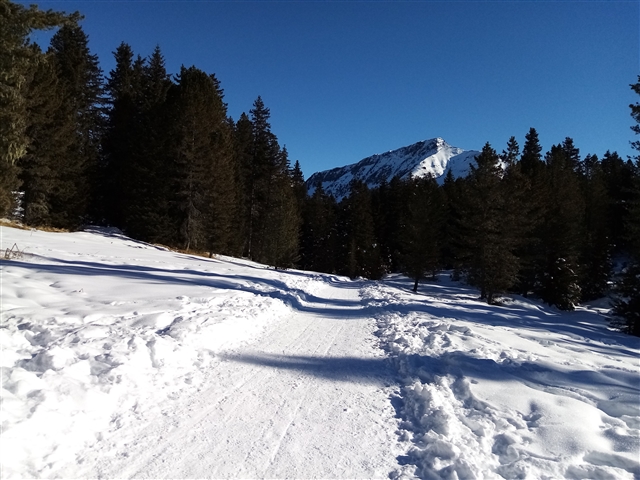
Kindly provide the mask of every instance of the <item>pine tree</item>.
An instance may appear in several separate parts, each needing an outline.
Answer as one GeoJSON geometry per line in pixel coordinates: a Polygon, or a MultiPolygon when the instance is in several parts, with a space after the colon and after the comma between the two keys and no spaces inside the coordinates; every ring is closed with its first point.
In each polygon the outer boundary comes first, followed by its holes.
{"type": "Polygon", "coordinates": [[[541,282],[538,292],[544,301],[564,310],[573,310],[581,296],[578,280],[579,268],[579,255],[583,236],[584,202],[580,189],[578,176],[572,167],[573,163],[561,145],[554,145],[546,155],[545,192],[545,213],[541,233],[545,262],[542,268],[541,282]]]}
{"type": "Polygon", "coordinates": [[[92,203],[100,150],[99,145],[103,126],[102,107],[103,95],[102,76],[97,57],[89,52],[88,38],[78,24],[66,24],[52,37],[50,50],[55,60],[57,76],[62,94],[61,103],[54,118],[60,133],[68,135],[66,148],[63,155],[55,159],[56,182],[50,198],[50,212],[52,226],[74,228],[87,220],[92,203]]]}
{"type": "Polygon", "coordinates": [[[174,245],[178,243],[175,233],[177,229],[176,220],[171,211],[174,189],[170,180],[174,176],[170,142],[174,119],[167,103],[168,92],[174,85],[166,71],[164,58],[159,47],[156,47],[150,56],[144,61],[137,59],[134,64],[134,70],[142,69],[141,93],[135,96],[139,103],[136,109],[138,115],[131,133],[132,149],[129,156],[130,163],[127,167],[129,182],[135,182],[135,185],[128,185],[129,204],[124,205],[124,228],[129,234],[148,241],[174,245]]]}
{"type": "Polygon", "coordinates": [[[426,276],[434,276],[441,269],[442,228],[444,221],[444,202],[443,193],[433,178],[410,179],[407,186],[408,194],[408,200],[402,224],[403,228],[399,233],[403,245],[402,266],[403,272],[414,281],[413,291],[417,293],[419,281],[426,276]]]}
{"type": "Polygon", "coordinates": [[[56,169],[57,159],[64,157],[73,134],[72,124],[56,124],[56,114],[60,108],[62,100],[62,91],[56,75],[55,60],[50,52],[38,65],[31,80],[27,99],[29,122],[26,132],[30,141],[26,153],[18,162],[21,172],[20,176],[24,193],[22,204],[24,211],[24,223],[31,226],[51,226],[51,201],[54,189],[56,188],[58,175],[56,169]]]}
{"type": "Polygon", "coordinates": [[[301,217],[294,190],[294,180],[291,176],[291,170],[286,149],[281,149],[269,123],[270,111],[259,96],[250,111],[253,137],[250,164],[247,169],[245,197],[247,204],[247,228],[248,234],[247,255],[254,260],[272,265],[278,268],[291,267],[297,259],[301,217]]]}
{"type": "Polygon", "coordinates": [[[493,303],[497,294],[508,289],[516,283],[519,262],[515,252],[520,240],[514,233],[513,227],[514,222],[502,184],[502,170],[500,166],[500,158],[488,142],[476,158],[476,165],[471,165],[471,171],[468,177],[461,222],[462,231],[463,263],[469,282],[481,289],[481,298],[486,299],[488,303],[493,303]]]}
{"type": "Polygon", "coordinates": [[[338,230],[341,235],[339,242],[341,249],[339,253],[339,272],[352,278],[361,277],[373,279],[379,279],[384,274],[384,270],[380,255],[379,245],[375,235],[374,222],[371,205],[371,192],[364,182],[357,180],[352,180],[350,187],[350,195],[340,202],[339,209],[338,230]]]}
{"type": "Polygon", "coordinates": [[[173,159],[174,185],[174,214],[178,228],[177,237],[182,248],[208,249],[217,253],[227,253],[231,242],[231,223],[235,205],[234,176],[231,135],[228,129],[226,106],[222,100],[222,92],[217,78],[194,67],[182,68],[177,78],[178,83],[170,93],[170,106],[171,116],[174,120],[170,137],[170,153],[173,159]]]}
{"type": "MultiPolygon", "coordinates": [[[[630,261],[621,278],[617,283],[614,290],[616,297],[613,303],[612,316],[612,324],[635,336],[640,336],[640,154],[635,157],[636,164],[627,165],[632,172],[631,181],[632,185],[629,190],[630,204],[625,216],[625,231],[628,235],[626,245],[630,261]]],[[[640,134],[640,103],[630,104],[632,118],[637,122],[631,128],[635,134],[640,134]]],[[[636,84],[629,85],[636,94],[640,95],[640,75],[636,84]]],[[[635,141],[631,144],[635,150],[640,151],[640,141],[635,141]]]]}
{"type": "Polygon", "coordinates": [[[585,216],[584,235],[580,257],[580,282],[582,301],[594,300],[605,295],[608,290],[612,269],[610,235],[608,230],[607,217],[608,197],[604,174],[597,156],[593,155],[587,155],[581,165],[581,187],[583,196],[585,200],[585,216]]]}
{"type": "Polygon", "coordinates": [[[123,43],[114,52],[116,66],[110,73],[106,83],[109,107],[107,111],[106,129],[103,142],[103,149],[105,160],[101,170],[100,181],[101,212],[108,223],[125,228],[125,211],[135,200],[135,191],[138,187],[137,178],[132,167],[134,152],[139,145],[135,136],[137,124],[140,120],[140,97],[142,93],[142,74],[143,62],[139,59],[134,63],[134,54],[129,44],[123,43]]]}
{"type": "Polygon", "coordinates": [[[336,225],[337,219],[337,204],[332,196],[325,193],[320,184],[305,201],[303,212],[303,219],[301,239],[301,254],[300,265],[302,269],[330,273],[336,273],[337,239],[336,225]]]}
{"type": "Polygon", "coordinates": [[[0,217],[9,214],[15,206],[14,193],[20,187],[18,162],[26,153],[30,141],[27,131],[30,121],[28,113],[28,100],[29,80],[40,63],[46,61],[41,51],[28,41],[29,34],[35,30],[45,30],[78,20],[80,16],[76,13],[68,16],[51,10],[41,11],[34,4],[28,8],[7,0],[0,0],[0,182],[0,217]]]}
{"type": "Polygon", "coordinates": [[[520,268],[516,290],[526,296],[533,292],[539,290],[543,272],[546,261],[543,242],[543,220],[546,214],[546,191],[545,166],[541,154],[542,148],[539,142],[537,131],[532,127],[525,137],[525,142],[518,166],[512,170],[513,174],[509,182],[513,194],[523,199],[521,203],[523,210],[521,214],[526,222],[526,234],[524,240],[516,254],[520,260],[520,268]]]}

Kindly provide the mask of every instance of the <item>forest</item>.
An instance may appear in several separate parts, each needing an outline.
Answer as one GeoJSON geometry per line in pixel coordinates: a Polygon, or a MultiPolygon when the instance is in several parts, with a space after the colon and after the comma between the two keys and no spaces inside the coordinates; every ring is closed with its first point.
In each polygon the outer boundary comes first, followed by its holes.
{"type": "MultiPolygon", "coordinates": [[[[0,1],[0,217],[13,217],[29,227],[47,227],[73,230],[88,224],[112,225],[135,239],[198,253],[244,257],[278,268],[296,268],[378,280],[388,272],[402,272],[412,278],[417,292],[420,280],[443,270],[479,288],[482,299],[497,304],[505,291],[535,297],[566,311],[582,302],[612,296],[612,325],[640,337],[640,157],[623,159],[615,152],[583,156],[569,136],[544,152],[534,127],[526,133],[522,147],[512,136],[500,153],[487,142],[465,179],[448,175],[440,186],[434,178],[394,179],[373,189],[357,179],[352,182],[349,195],[339,202],[319,188],[308,196],[299,162],[292,163],[270,126],[270,110],[258,95],[251,110],[235,120],[228,115],[223,89],[215,74],[184,66],[175,74],[167,72],[160,46],[143,58],[124,42],[115,49],[115,69],[104,75],[79,23],[81,17],[0,1]],[[56,28],[47,51],[28,40],[31,31],[56,28]]],[[[640,135],[640,104],[631,105],[632,131],[640,135]]],[[[640,78],[631,88],[640,95],[640,78]]],[[[631,145],[640,151],[640,140],[631,145]]]]}

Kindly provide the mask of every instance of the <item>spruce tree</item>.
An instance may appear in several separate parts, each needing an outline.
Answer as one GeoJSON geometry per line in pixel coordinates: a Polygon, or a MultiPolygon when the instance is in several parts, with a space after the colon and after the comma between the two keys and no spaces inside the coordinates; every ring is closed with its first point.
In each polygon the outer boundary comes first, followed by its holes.
{"type": "Polygon", "coordinates": [[[20,187],[18,162],[27,152],[30,139],[27,133],[30,122],[28,111],[29,81],[39,63],[46,61],[41,51],[28,40],[29,34],[35,30],[45,30],[78,20],[80,16],[76,13],[69,16],[52,10],[41,11],[34,4],[28,8],[7,0],[0,0],[0,182],[0,217],[9,214],[15,207],[14,192],[20,187]]]}
{"type": "MultiPolygon", "coordinates": [[[[613,302],[612,317],[612,324],[632,335],[640,336],[640,154],[635,159],[635,166],[630,159],[627,165],[632,173],[631,180],[632,185],[628,192],[630,200],[628,209],[624,217],[625,223],[624,230],[627,234],[626,251],[629,261],[615,287],[615,298],[613,302]]],[[[630,104],[632,118],[637,122],[631,128],[635,134],[640,134],[640,103],[630,104]]],[[[630,85],[632,89],[636,94],[640,95],[640,75],[637,83],[630,85]]],[[[635,150],[640,151],[640,141],[633,141],[632,146],[635,150]]]]}
{"type": "Polygon", "coordinates": [[[615,152],[607,151],[602,158],[601,165],[606,186],[609,203],[607,211],[608,227],[611,237],[612,248],[616,254],[625,253],[628,248],[628,240],[629,236],[627,230],[629,211],[633,196],[633,189],[634,165],[630,160],[625,161],[615,152]]]}
{"type": "Polygon", "coordinates": [[[177,238],[183,249],[208,249],[217,253],[227,253],[231,242],[231,223],[235,205],[234,176],[231,135],[228,129],[226,106],[222,100],[222,92],[217,78],[194,67],[182,67],[177,84],[170,93],[170,112],[174,121],[171,132],[169,150],[173,159],[174,211],[177,229],[177,238]]]}
{"type": "Polygon", "coordinates": [[[105,133],[103,143],[104,162],[101,169],[100,182],[101,212],[108,223],[125,229],[125,214],[127,209],[135,200],[135,191],[138,186],[136,173],[132,167],[134,152],[139,145],[135,136],[137,124],[140,120],[140,96],[142,92],[142,61],[134,62],[134,54],[129,44],[123,43],[114,52],[116,65],[107,78],[106,85],[108,104],[105,133]]]}
{"type": "Polygon", "coordinates": [[[352,278],[361,277],[373,279],[380,279],[384,273],[384,269],[380,254],[379,244],[375,236],[375,231],[371,200],[371,192],[364,182],[357,180],[353,180],[350,185],[350,195],[340,202],[339,209],[338,230],[340,234],[339,244],[341,248],[339,255],[339,272],[352,278]]]}
{"type": "Polygon", "coordinates": [[[103,127],[102,106],[103,96],[102,73],[96,56],[90,53],[88,46],[88,38],[78,24],[66,24],[52,37],[50,50],[55,60],[56,73],[61,90],[61,103],[55,115],[55,121],[58,126],[60,135],[68,135],[64,140],[67,144],[64,154],[54,159],[55,164],[56,180],[50,199],[50,212],[52,225],[58,227],[73,228],[87,220],[94,196],[94,189],[100,151],[99,144],[103,127]]]}
{"type": "Polygon", "coordinates": [[[543,266],[540,284],[538,292],[544,301],[564,310],[573,310],[581,297],[579,282],[579,256],[583,237],[584,201],[579,184],[579,179],[573,168],[573,162],[567,155],[562,145],[554,145],[546,156],[545,191],[545,214],[541,231],[545,262],[543,266]]]}
{"type": "Polygon", "coordinates": [[[337,219],[337,205],[334,198],[324,192],[322,185],[318,185],[311,196],[307,198],[304,204],[301,240],[301,252],[300,267],[307,270],[331,273],[336,273],[337,237],[336,225],[337,219]]]}
{"type": "Polygon", "coordinates": [[[529,177],[534,177],[544,166],[542,159],[542,148],[540,144],[538,134],[535,128],[530,128],[529,132],[525,136],[525,142],[520,161],[522,173],[529,177]]]}
{"type": "Polygon", "coordinates": [[[379,244],[381,259],[387,271],[397,271],[401,268],[403,249],[400,231],[403,227],[407,203],[407,183],[394,176],[389,183],[385,181],[371,192],[372,200],[372,213],[374,218],[375,234],[379,244]]]}
{"type": "Polygon", "coordinates": [[[141,94],[135,95],[138,103],[136,110],[138,117],[134,123],[134,128],[130,135],[133,144],[129,157],[130,162],[127,166],[129,182],[135,182],[135,185],[129,185],[129,202],[124,205],[124,229],[130,234],[148,241],[168,244],[176,244],[176,220],[171,211],[174,191],[171,180],[173,176],[173,159],[171,153],[171,134],[175,120],[167,103],[168,92],[174,84],[166,70],[164,58],[159,47],[156,47],[150,56],[144,61],[137,59],[134,63],[134,70],[142,69],[141,94]]]}
{"type": "Polygon", "coordinates": [[[522,213],[526,226],[526,234],[523,242],[517,251],[517,255],[520,260],[520,268],[516,290],[526,296],[540,288],[542,274],[546,262],[543,241],[543,220],[546,214],[546,204],[545,200],[546,192],[545,166],[541,154],[542,150],[536,129],[531,128],[525,137],[525,142],[521,156],[516,168],[511,170],[509,183],[513,194],[523,199],[523,209],[522,213]]]}
{"type": "Polygon", "coordinates": [[[506,290],[515,284],[519,267],[519,262],[515,252],[520,240],[513,229],[514,220],[509,207],[509,200],[505,194],[502,182],[502,170],[499,157],[494,149],[487,143],[475,160],[477,165],[471,165],[471,170],[466,182],[466,188],[461,221],[461,238],[464,270],[470,283],[479,287],[481,291],[481,297],[489,303],[493,303],[497,294],[506,290]]]}
{"type": "Polygon", "coordinates": [[[29,122],[26,132],[29,138],[29,142],[26,153],[18,162],[21,172],[20,176],[24,193],[22,203],[24,212],[22,221],[31,226],[51,226],[51,201],[54,190],[57,186],[58,173],[56,167],[59,157],[63,159],[73,135],[72,124],[57,124],[56,115],[61,105],[63,94],[57,78],[55,60],[50,52],[38,65],[31,80],[27,99],[29,122]]]}
{"type": "Polygon", "coordinates": [[[277,268],[289,268],[294,266],[299,258],[299,243],[301,223],[301,205],[296,195],[295,182],[289,165],[287,149],[283,148],[279,153],[277,166],[270,177],[270,184],[265,211],[265,225],[270,227],[263,232],[262,239],[262,256],[261,261],[277,268]]]}
{"type": "Polygon", "coordinates": [[[247,169],[247,185],[244,196],[247,202],[247,228],[248,234],[247,255],[257,261],[270,264],[278,268],[292,267],[297,258],[301,219],[299,207],[295,194],[291,170],[286,149],[281,149],[269,123],[270,111],[259,96],[251,109],[252,141],[250,164],[247,169]]]}
{"type": "Polygon", "coordinates": [[[412,179],[407,182],[408,196],[402,223],[402,230],[398,232],[403,246],[402,265],[403,272],[414,281],[413,291],[417,293],[419,281],[426,276],[434,277],[441,267],[442,231],[444,220],[444,203],[443,192],[432,177],[420,179],[412,179]]]}
{"type": "Polygon", "coordinates": [[[253,205],[255,198],[255,180],[253,172],[253,124],[244,111],[234,126],[234,163],[236,167],[235,178],[237,197],[235,231],[235,242],[238,255],[248,257],[250,252],[253,225],[251,221],[253,205]]]}
{"type": "Polygon", "coordinates": [[[596,155],[587,155],[581,165],[581,188],[585,202],[584,235],[581,243],[580,264],[580,275],[581,301],[587,301],[600,298],[607,293],[612,270],[610,234],[607,219],[608,200],[606,184],[601,165],[596,155]]]}
{"type": "Polygon", "coordinates": [[[460,237],[460,229],[463,206],[464,179],[461,178],[455,179],[450,169],[445,176],[442,188],[444,198],[445,220],[443,226],[442,237],[442,262],[444,269],[454,269],[454,278],[459,279],[460,275],[460,258],[461,247],[459,239],[460,237]]]}

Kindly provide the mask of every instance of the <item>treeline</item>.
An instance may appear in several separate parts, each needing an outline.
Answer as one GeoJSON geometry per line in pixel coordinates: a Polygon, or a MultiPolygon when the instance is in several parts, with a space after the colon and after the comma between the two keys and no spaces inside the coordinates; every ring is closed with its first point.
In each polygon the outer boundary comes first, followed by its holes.
{"type": "Polygon", "coordinates": [[[450,171],[441,186],[432,178],[402,180],[398,178],[371,190],[361,181],[353,180],[349,195],[338,203],[319,186],[304,204],[300,264],[304,269],[334,272],[354,277],[379,278],[387,272],[403,272],[413,279],[415,292],[421,279],[446,269],[480,289],[482,299],[494,304],[497,294],[505,292],[533,295],[561,309],[572,310],[578,303],[600,298],[611,293],[612,282],[616,280],[618,297],[615,310],[628,331],[640,336],[640,269],[640,163],[624,160],[616,153],[607,152],[601,159],[594,155],[581,156],[571,137],[556,145],[543,155],[537,132],[532,128],[526,135],[522,152],[514,136],[499,155],[487,142],[467,177],[454,179],[450,171]],[[625,268],[622,278],[614,277],[614,259],[625,268]]]}
{"type": "MultiPolygon", "coordinates": [[[[522,150],[513,136],[500,154],[487,143],[466,178],[447,177],[441,186],[433,179],[393,180],[374,189],[355,179],[348,196],[338,202],[318,187],[308,196],[298,161],[292,168],[286,151],[270,128],[270,111],[259,96],[248,113],[235,120],[229,117],[219,79],[195,67],[183,68],[175,76],[167,73],[160,48],[144,59],[123,43],[115,50],[115,67],[105,77],[78,21],[80,16],[41,11],[0,0],[0,209],[4,217],[16,211],[26,225],[74,229],[88,222],[116,226],[134,238],[189,250],[246,257],[278,268],[292,267],[376,279],[389,272],[403,272],[413,278],[415,291],[421,279],[446,269],[480,289],[481,296],[492,304],[503,291],[534,295],[562,309],[573,309],[577,303],[605,296],[615,282],[616,302],[614,313],[625,330],[640,336],[640,165],[608,151],[601,159],[592,154],[582,158],[570,137],[544,153],[534,128],[527,133],[522,150]],[[58,27],[46,52],[27,41],[31,30],[58,27]],[[622,277],[613,276],[614,259],[625,266],[622,277]]],[[[640,124],[640,105],[632,105],[632,116],[640,124]]],[[[640,79],[633,89],[640,94],[640,79]]]]}
{"type": "Polygon", "coordinates": [[[116,67],[104,77],[96,57],[88,49],[88,38],[78,23],[79,16],[29,9],[1,0],[3,31],[2,65],[13,75],[4,86],[12,90],[2,98],[3,142],[0,193],[0,214],[5,216],[18,208],[24,224],[73,229],[90,222],[117,227],[136,238],[173,247],[242,256],[278,267],[291,267],[297,261],[301,203],[304,195],[303,176],[298,163],[291,167],[286,149],[281,147],[269,124],[270,112],[259,96],[248,114],[242,114],[236,122],[228,115],[219,79],[195,67],[182,67],[177,76],[168,73],[159,47],[147,59],[135,54],[129,45],[123,43],[114,51],[116,67]],[[25,40],[32,29],[58,26],[46,53],[25,40]]]}

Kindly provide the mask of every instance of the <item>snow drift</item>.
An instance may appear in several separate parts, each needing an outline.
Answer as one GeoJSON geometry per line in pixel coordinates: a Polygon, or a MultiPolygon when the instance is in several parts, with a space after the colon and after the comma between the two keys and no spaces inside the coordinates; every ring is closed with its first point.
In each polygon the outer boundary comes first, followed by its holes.
{"type": "Polygon", "coordinates": [[[581,306],[574,312],[562,312],[517,296],[504,297],[501,307],[482,304],[476,291],[442,277],[412,293],[410,280],[394,275],[379,283],[300,271],[276,271],[251,262],[229,258],[205,259],[138,242],[108,230],[56,234],[1,227],[2,251],[16,242],[25,255],[0,262],[2,312],[0,338],[2,368],[0,458],[3,478],[84,477],[151,477],[460,478],[640,478],[640,340],[608,329],[600,308],[581,306]]]}

